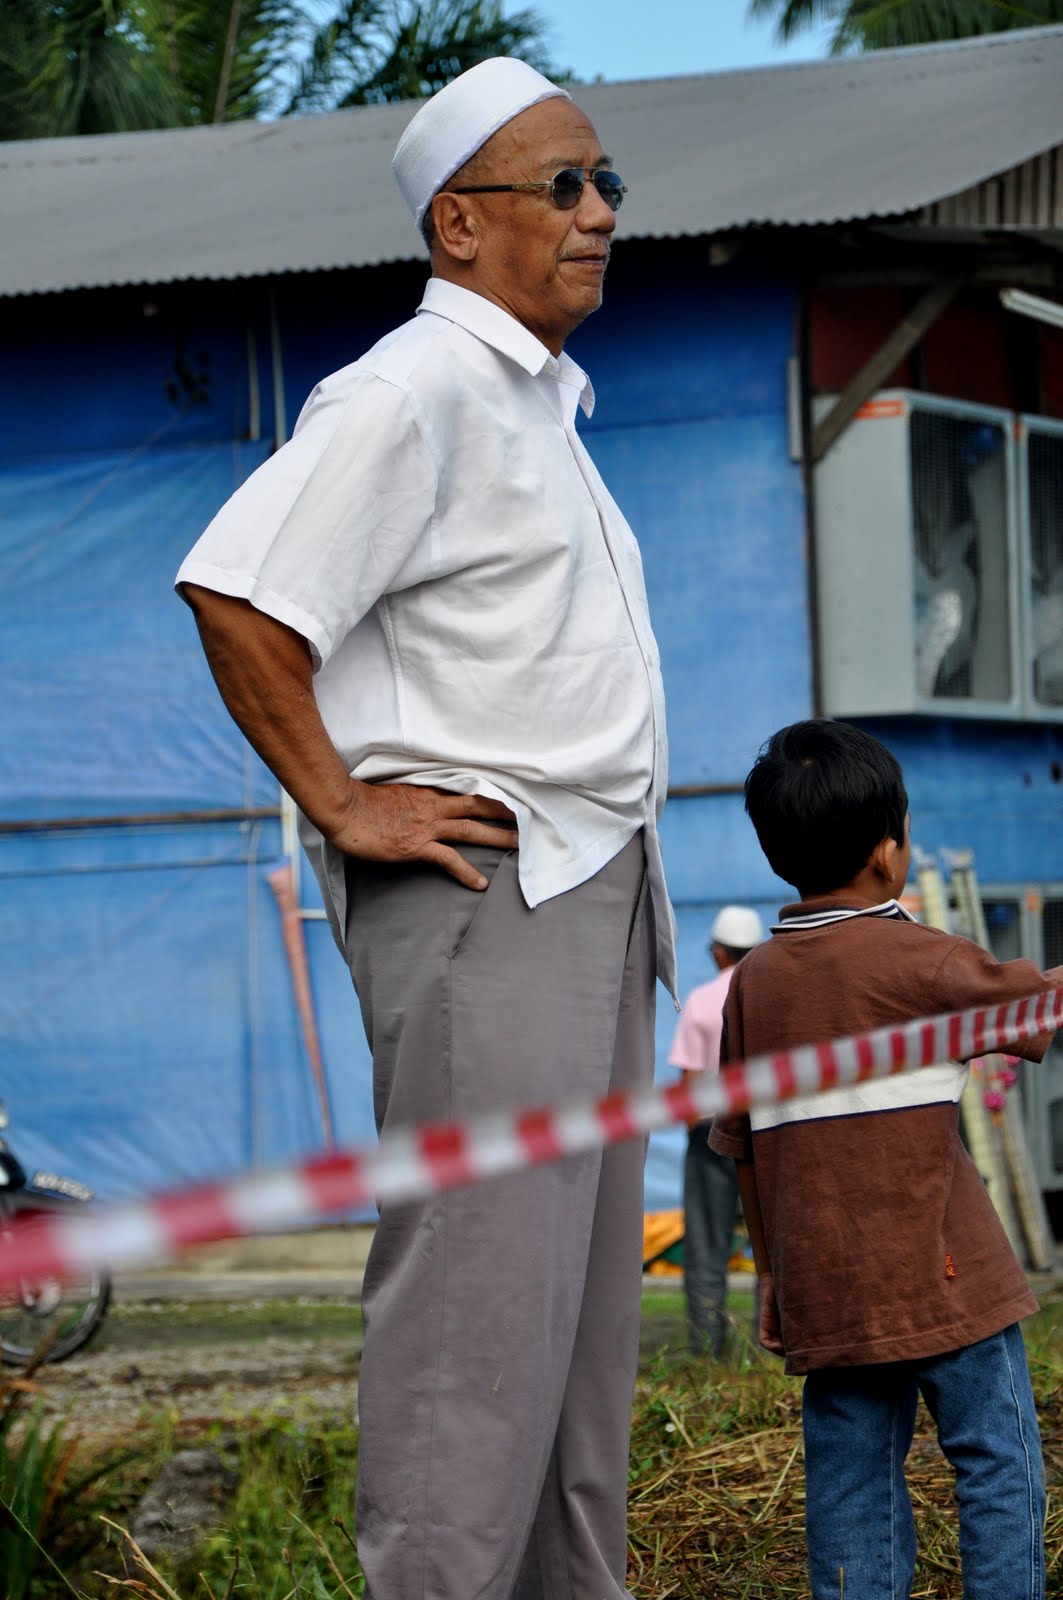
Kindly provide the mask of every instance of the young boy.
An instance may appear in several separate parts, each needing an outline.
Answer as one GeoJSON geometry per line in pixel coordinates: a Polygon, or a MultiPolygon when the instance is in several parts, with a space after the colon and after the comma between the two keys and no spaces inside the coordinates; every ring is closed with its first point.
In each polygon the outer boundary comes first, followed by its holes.
{"type": "MultiPolygon", "coordinates": [[[[812,1600],[908,1600],[914,1573],[915,1530],[903,1470],[921,1392],[956,1476],[965,1600],[1043,1600],[1044,1477],[1036,1415],[1018,1320],[1038,1309],[977,1171],[960,1139],[958,1105],[968,1068],[945,1062],[916,1072],[715,1120],[709,1142],[735,1160],[761,1284],[760,1342],[805,1378],[806,1535],[812,1600]]],[[[1063,967],[1043,975],[1025,959],[1001,963],[967,940],[916,923],[898,903],[910,865],[908,803],[899,763],[879,741],[846,723],[816,720],[787,727],[773,736],[745,781],[746,806],[772,870],[799,890],[801,903],[785,906],[768,942],[755,948],[737,968],[724,1011],[723,1061],[857,1033],[921,1016],[999,1004],[1063,984],[1063,967]]],[[[1040,1061],[1051,1035],[1009,1047],[1040,1061]]]]}

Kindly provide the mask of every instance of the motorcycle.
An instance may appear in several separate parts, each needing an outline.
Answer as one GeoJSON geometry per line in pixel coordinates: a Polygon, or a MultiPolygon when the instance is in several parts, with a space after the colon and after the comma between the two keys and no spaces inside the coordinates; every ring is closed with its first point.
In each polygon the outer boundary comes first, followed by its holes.
{"type": "MultiPolygon", "coordinates": [[[[111,1281],[103,1270],[90,1269],[69,1283],[50,1278],[20,1281],[16,1286],[0,1286],[0,1361],[21,1367],[32,1360],[61,1361],[86,1344],[98,1329],[106,1313],[111,1295],[111,1281]]],[[[9,1234],[14,1224],[47,1214],[75,1212],[93,1199],[92,1191],[80,1182],[46,1170],[28,1175],[3,1135],[10,1122],[5,1106],[0,1101],[0,1235],[9,1234]]]]}

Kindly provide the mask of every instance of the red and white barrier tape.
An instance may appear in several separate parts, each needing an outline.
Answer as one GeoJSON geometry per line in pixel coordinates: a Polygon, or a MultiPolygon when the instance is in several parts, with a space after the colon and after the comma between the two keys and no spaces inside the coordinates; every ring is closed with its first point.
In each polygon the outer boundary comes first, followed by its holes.
{"type": "Polygon", "coordinates": [[[131,1268],[170,1258],[200,1244],[288,1227],[320,1216],[382,1202],[410,1201],[662,1129],[670,1124],[755,1108],[948,1060],[964,1060],[1003,1048],[1063,1025],[1063,989],[1056,989],[996,1008],[955,1013],[731,1064],[718,1076],[703,1075],[692,1083],[554,1108],[492,1114],[467,1123],[442,1124],[386,1133],[374,1147],[329,1153],[302,1163],[101,1209],[85,1215],[55,1215],[26,1222],[0,1240],[0,1288],[28,1279],[73,1277],[91,1267],[131,1268]]]}

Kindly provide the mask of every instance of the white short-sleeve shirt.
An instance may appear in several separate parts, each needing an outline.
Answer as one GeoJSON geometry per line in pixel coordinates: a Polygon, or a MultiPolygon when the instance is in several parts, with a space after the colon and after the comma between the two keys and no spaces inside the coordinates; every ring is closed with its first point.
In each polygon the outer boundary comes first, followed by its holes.
{"type": "MultiPolygon", "coordinates": [[[[530,907],[587,881],[644,827],[663,978],[674,992],[674,937],[655,828],[667,783],[667,750],[659,656],[651,629],[638,546],[574,429],[577,404],[591,414],[591,382],[566,354],[559,359],[493,301],[433,278],[417,314],[357,361],[318,383],[302,410],[291,439],[248,479],[220,511],[182,565],[177,579],[245,599],[306,637],[314,659],[316,697],[326,728],[352,775],[367,781],[421,783],[503,799],[518,817],[521,888],[530,907]]],[[[337,936],[344,922],[343,858],[306,825],[303,833],[337,936]]]]}

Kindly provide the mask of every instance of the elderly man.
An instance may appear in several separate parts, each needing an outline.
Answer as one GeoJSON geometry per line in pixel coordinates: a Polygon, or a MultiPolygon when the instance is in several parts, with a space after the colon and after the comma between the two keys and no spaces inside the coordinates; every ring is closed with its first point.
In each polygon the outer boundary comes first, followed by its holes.
{"type": "MultiPolygon", "coordinates": [[[[221,510],[178,574],[223,698],[243,731],[297,802],[334,930],[353,975],[373,1056],[377,1126],[387,1128],[637,1088],[651,1079],[655,971],[672,987],[672,930],[656,828],[667,759],[660,678],[636,544],[575,431],[575,410],[594,404],[589,379],[563,351],[564,340],[598,304],[622,189],[591,125],[564,91],[514,59],[480,63],[425,104],[409,125],[394,156],[396,179],[431,249],[432,275],[416,317],[313,391],[292,438],[221,510]]],[[[364,1282],[365,1342],[359,1385],[358,1549],[371,1600],[616,1600],[625,1595],[625,1496],[630,1405],[638,1345],[643,1147],[630,1144],[414,1204],[383,1204],[364,1282]]]]}

